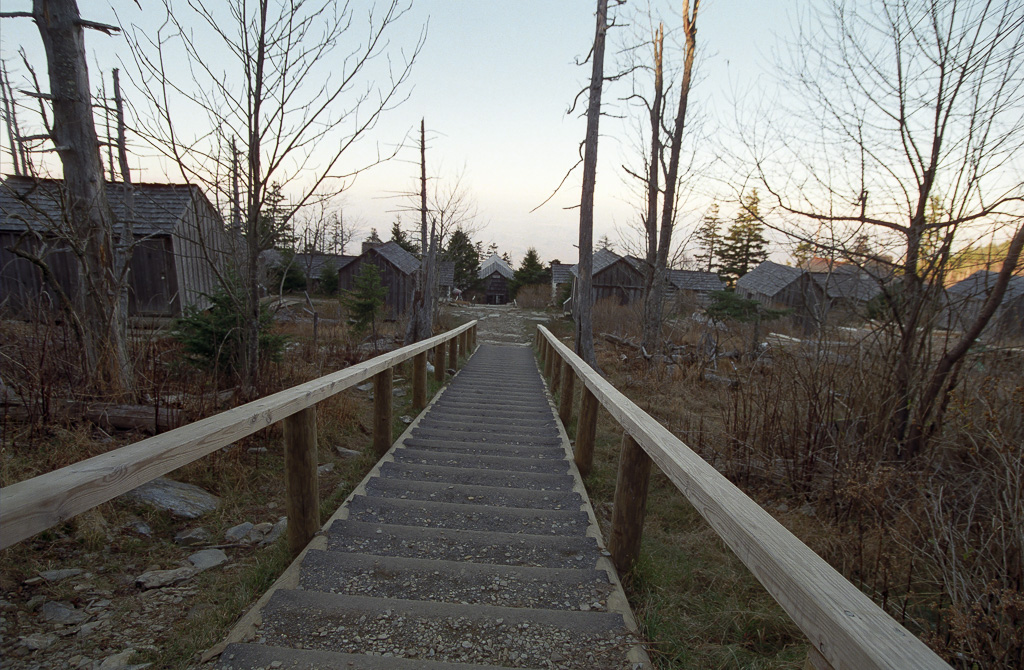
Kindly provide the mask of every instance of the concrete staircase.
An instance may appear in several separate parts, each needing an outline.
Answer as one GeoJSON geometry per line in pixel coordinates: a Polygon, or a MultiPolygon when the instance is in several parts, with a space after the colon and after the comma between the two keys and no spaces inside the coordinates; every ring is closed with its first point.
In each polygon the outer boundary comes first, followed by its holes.
{"type": "Polygon", "coordinates": [[[635,624],[605,550],[579,475],[571,461],[571,452],[529,348],[482,344],[444,392],[409,428],[336,514],[324,538],[317,538],[302,558],[293,588],[277,588],[267,598],[248,642],[229,644],[219,658],[218,668],[539,668],[634,669],[651,667],[635,635],[635,624]]]}

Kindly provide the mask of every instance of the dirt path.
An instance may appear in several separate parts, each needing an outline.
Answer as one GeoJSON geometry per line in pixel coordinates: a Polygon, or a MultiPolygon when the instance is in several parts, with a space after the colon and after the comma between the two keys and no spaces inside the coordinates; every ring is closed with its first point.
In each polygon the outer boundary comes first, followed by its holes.
{"type": "Polygon", "coordinates": [[[552,315],[540,310],[529,310],[507,305],[501,306],[459,304],[450,306],[449,312],[452,316],[478,320],[478,341],[502,344],[519,344],[527,346],[533,342],[536,327],[538,323],[546,325],[552,320],[552,315]]]}

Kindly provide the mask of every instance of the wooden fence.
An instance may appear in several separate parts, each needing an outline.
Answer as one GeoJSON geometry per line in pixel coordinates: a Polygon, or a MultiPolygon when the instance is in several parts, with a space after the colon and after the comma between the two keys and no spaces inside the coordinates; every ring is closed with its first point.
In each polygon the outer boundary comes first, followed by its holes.
{"type": "Polygon", "coordinates": [[[370,360],[156,436],[0,489],[0,549],[19,542],[238,440],[283,420],[289,546],[296,555],[320,528],[316,440],[316,404],[372,377],[374,386],[373,449],[382,456],[392,445],[392,385],[394,365],[413,359],[412,397],[415,410],[427,405],[427,353],[433,349],[436,380],[444,380],[446,352],[450,367],[458,368],[459,356],[476,348],[476,320],[445,333],[374,358],[370,360]]]}
{"type": "Polygon", "coordinates": [[[536,340],[544,371],[553,393],[561,390],[559,415],[566,426],[572,419],[574,387],[577,381],[582,384],[574,461],[584,476],[591,471],[598,403],[622,426],[623,435],[608,550],[620,574],[630,570],[639,552],[652,461],[662,470],[796,623],[812,643],[809,660],[818,670],[847,668],[866,669],[948,668],[941,658],[895,620],[686,445],[606,381],[545,328],[539,325],[536,340]]]}

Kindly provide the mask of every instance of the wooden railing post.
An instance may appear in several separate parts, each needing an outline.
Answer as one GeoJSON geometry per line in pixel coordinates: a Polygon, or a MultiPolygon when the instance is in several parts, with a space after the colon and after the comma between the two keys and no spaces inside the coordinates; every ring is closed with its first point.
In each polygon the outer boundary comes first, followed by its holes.
{"type": "Polygon", "coordinates": [[[426,363],[427,365],[427,353],[425,351],[414,356],[413,361],[413,409],[420,410],[426,406],[427,384],[426,380],[427,376],[426,363]]]}
{"type": "Polygon", "coordinates": [[[458,359],[458,337],[452,337],[449,341],[449,360],[451,369],[455,370],[459,370],[458,359]]]}
{"type": "Polygon", "coordinates": [[[575,451],[575,462],[582,477],[588,476],[592,468],[594,447],[595,446],[598,405],[598,400],[591,390],[584,385],[581,391],[580,413],[577,425],[575,451]]]}
{"type": "Polygon", "coordinates": [[[392,432],[392,415],[393,397],[392,393],[393,379],[393,368],[388,368],[373,377],[374,405],[373,432],[373,447],[376,455],[382,456],[389,450],[393,441],[392,432]]]}
{"type": "Polygon", "coordinates": [[[298,555],[310,542],[320,526],[317,460],[317,441],[316,412],[315,405],[294,413],[283,420],[283,429],[285,449],[287,534],[289,549],[293,557],[298,555]]]}
{"type": "Polygon", "coordinates": [[[556,353],[553,357],[551,380],[551,389],[552,393],[556,393],[559,391],[561,382],[562,361],[561,356],[556,353]]]}
{"type": "Polygon", "coordinates": [[[468,331],[464,331],[459,335],[460,341],[460,348],[462,356],[468,358],[469,352],[469,348],[468,343],[469,339],[469,335],[468,331]]]}
{"type": "Polygon", "coordinates": [[[559,416],[563,426],[568,427],[572,417],[572,410],[574,395],[574,386],[575,374],[567,359],[563,364],[561,387],[561,394],[559,408],[559,416]]]}
{"type": "Polygon", "coordinates": [[[445,356],[446,350],[446,345],[443,341],[434,348],[434,364],[435,368],[434,377],[437,382],[443,382],[445,378],[446,366],[445,356]]]}
{"type": "Polygon", "coordinates": [[[477,344],[477,327],[475,324],[470,330],[470,352],[475,351],[477,344]]]}
{"type": "Polygon", "coordinates": [[[622,442],[614,501],[611,530],[608,549],[613,563],[621,576],[631,570],[639,555],[652,461],[648,455],[631,435],[624,433],[622,442]]]}
{"type": "Polygon", "coordinates": [[[548,341],[547,348],[547,355],[545,359],[544,372],[544,376],[550,381],[552,378],[553,362],[557,355],[552,344],[548,341]]]}

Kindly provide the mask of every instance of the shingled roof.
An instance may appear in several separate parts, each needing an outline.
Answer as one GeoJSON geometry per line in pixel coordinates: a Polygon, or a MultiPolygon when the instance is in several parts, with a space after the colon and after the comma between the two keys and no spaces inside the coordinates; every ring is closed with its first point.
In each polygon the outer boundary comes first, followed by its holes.
{"type": "Polygon", "coordinates": [[[514,271],[501,257],[494,253],[481,265],[478,276],[481,280],[491,275],[496,271],[506,278],[510,280],[514,279],[514,271]]]}
{"type": "Polygon", "coordinates": [[[572,266],[568,264],[556,263],[551,264],[552,282],[554,284],[568,283],[572,281],[572,266]]]}
{"type": "Polygon", "coordinates": [[[416,271],[420,266],[420,261],[415,256],[404,249],[397,242],[389,241],[381,245],[374,247],[368,251],[375,251],[391,263],[403,273],[408,275],[416,271]]]}
{"type": "Polygon", "coordinates": [[[717,274],[712,272],[688,270],[668,270],[668,279],[670,284],[678,290],[685,290],[699,292],[710,292],[725,290],[725,284],[717,274]]]}
{"type": "MultiPolygon", "coordinates": [[[[642,274],[645,261],[631,256],[622,256],[606,248],[597,249],[593,254],[593,258],[592,275],[596,275],[620,260],[624,260],[634,269],[642,274]]],[[[570,270],[573,275],[579,276],[578,264],[571,266],[570,270]]]]}
{"type": "Polygon", "coordinates": [[[814,272],[810,273],[815,282],[824,290],[827,297],[833,300],[842,299],[868,302],[881,292],[879,282],[875,278],[853,266],[844,265],[836,267],[832,272],[814,272]]]}
{"type": "MultiPolygon", "coordinates": [[[[980,270],[948,288],[947,292],[952,299],[957,300],[976,298],[984,298],[991,292],[999,273],[986,270],[980,270]]],[[[1004,303],[1024,295],[1024,277],[1018,276],[1012,276],[1008,284],[1003,299],[1004,303]]]]}
{"type": "Polygon", "coordinates": [[[771,261],[765,261],[751,271],[739,278],[736,285],[738,289],[760,294],[770,297],[774,296],[798,279],[807,271],[792,267],[778,264],[771,261]]]}
{"type": "MultiPolygon", "coordinates": [[[[63,215],[63,180],[8,176],[0,186],[0,230],[46,230],[62,225],[63,215]]],[[[198,186],[185,184],[158,184],[142,183],[133,185],[134,203],[133,232],[138,235],[170,234],[190,208],[201,202],[209,206],[209,211],[216,212],[198,186]]],[[[128,221],[128,214],[122,184],[107,182],[106,194],[116,221],[128,221]]]]}

